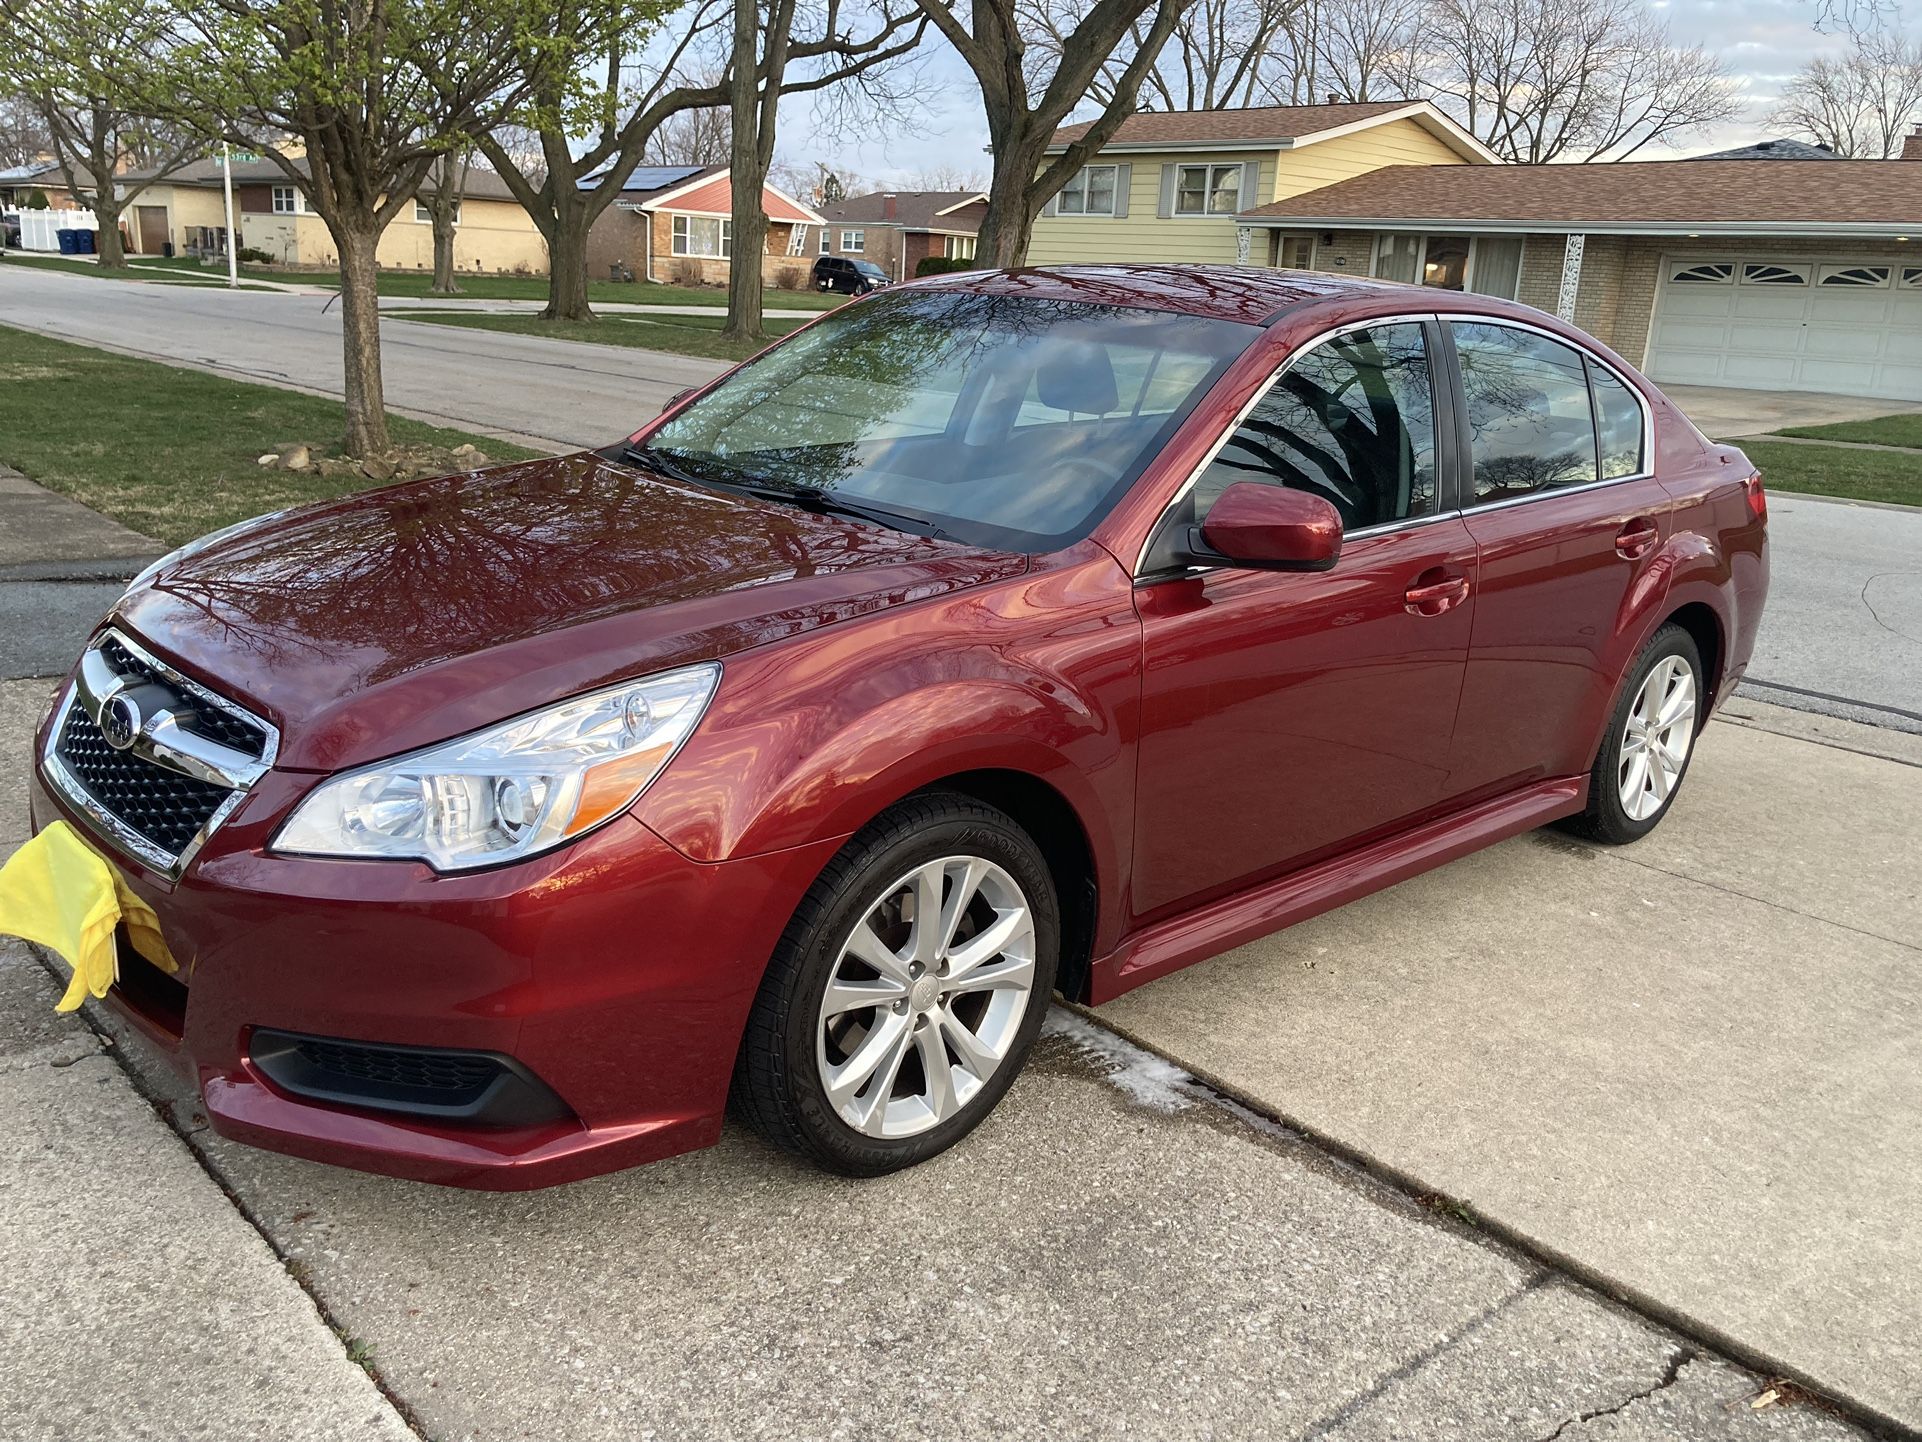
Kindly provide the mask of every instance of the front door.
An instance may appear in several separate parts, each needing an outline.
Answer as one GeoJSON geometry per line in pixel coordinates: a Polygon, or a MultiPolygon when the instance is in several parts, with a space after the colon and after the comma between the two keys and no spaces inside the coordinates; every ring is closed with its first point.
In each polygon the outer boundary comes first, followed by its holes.
{"type": "Polygon", "coordinates": [[[1152,542],[1135,595],[1143,630],[1143,694],[1132,911],[1140,923],[1313,861],[1434,808],[1443,794],[1451,730],[1462,684],[1474,605],[1474,544],[1459,516],[1442,512],[1435,400],[1425,327],[1417,321],[1348,329],[1294,359],[1167,516],[1157,537],[1199,522],[1227,484],[1254,481],[1308,490],[1329,500],[1343,517],[1344,547],[1335,569],[1324,573],[1160,570],[1152,542]]]}
{"type": "Polygon", "coordinates": [[[1596,731],[1614,696],[1618,620],[1628,611],[1635,588],[1662,583],[1655,567],[1675,504],[1646,468],[1649,463],[1645,410],[1633,391],[1604,364],[1535,330],[1492,323],[1458,321],[1451,327],[1460,367],[1470,475],[1463,516],[1477,546],[1480,576],[1471,653],[1455,738],[1449,792],[1466,802],[1547,777],[1581,775],[1590,767],[1596,731]]]}

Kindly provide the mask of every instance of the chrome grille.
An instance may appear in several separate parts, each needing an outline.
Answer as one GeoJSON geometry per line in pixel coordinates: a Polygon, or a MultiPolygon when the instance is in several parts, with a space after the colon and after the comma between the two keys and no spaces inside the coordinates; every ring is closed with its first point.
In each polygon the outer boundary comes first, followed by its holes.
{"type": "Polygon", "coordinates": [[[156,869],[176,876],[273,761],[279,736],[271,725],[170,667],[121,633],[108,631],[88,648],[54,725],[41,766],[50,784],[76,807],[101,837],[156,869]],[[115,710],[112,728],[102,724],[104,710],[115,710]]]}

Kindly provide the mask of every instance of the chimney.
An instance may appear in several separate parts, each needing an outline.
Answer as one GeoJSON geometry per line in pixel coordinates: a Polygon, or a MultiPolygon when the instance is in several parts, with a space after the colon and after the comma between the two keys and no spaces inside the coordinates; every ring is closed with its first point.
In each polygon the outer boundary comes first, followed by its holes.
{"type": "Polygon", "coordinates": [[[1911,133],[1904,138],[1904,144],[1900,159],[1906,160],[1922,160],[1922,122],[1913,127],[1911,133]]]}
{"type": "Polygon", "coordinates": [[[883,198],[883,220],[894,220],[897,215],[897,196],[892,193],[886,193],[883,198]]]}
{"type": "Polygon", "coordinates": [[[1326,96],[1326,104],[1330,106],[1338,105],[1342,103],[1341,98],[1338,94],[1330,92],[1326,96]]]}

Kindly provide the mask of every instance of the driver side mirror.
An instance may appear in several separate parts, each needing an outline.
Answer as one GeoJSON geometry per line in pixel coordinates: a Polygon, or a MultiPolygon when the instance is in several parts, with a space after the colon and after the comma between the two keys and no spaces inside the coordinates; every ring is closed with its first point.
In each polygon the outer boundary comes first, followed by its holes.
{"type": "Polygon", "coordinates": [[[1187,544],[1181,547],[1180,562],[1190,565],[1210,565],[1276,571],[1325,571],[1335,566],[1341,550],[1342,526],[1339,515],[1329,502],[1306,492],[1253,482],[1238,482],[1225,488],[1200,526],[1188,528],[1187,544]]]}

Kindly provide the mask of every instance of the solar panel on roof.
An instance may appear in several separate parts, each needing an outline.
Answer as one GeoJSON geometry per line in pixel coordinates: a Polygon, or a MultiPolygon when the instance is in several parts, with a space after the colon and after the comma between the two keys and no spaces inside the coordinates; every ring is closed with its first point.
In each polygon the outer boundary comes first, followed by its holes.
{"type": "MultiPolygon", "coordinates": [[[[623,186],[623,191],[653,191],[676,184],[705,170],[705,166],[645,166],[637,168],[623,186]]],[[[598,183],[599,176],[590,176],[579,181],[580,188],[590,188],[598,183]]]]}

